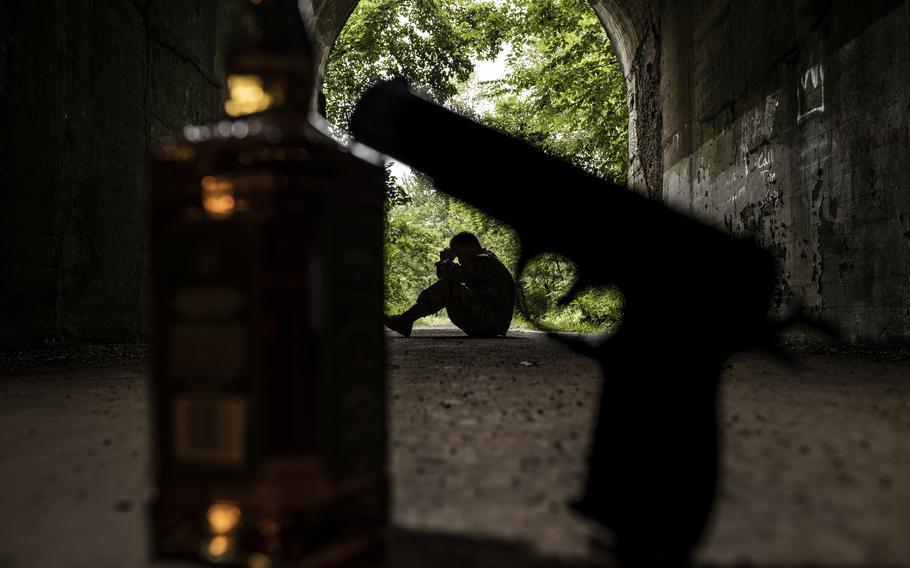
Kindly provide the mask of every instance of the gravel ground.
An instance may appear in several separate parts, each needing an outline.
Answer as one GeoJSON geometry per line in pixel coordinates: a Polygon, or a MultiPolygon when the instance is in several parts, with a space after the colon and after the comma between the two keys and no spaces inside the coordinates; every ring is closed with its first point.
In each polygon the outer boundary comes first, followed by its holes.
{"type": "MultiPolygon", "coordinates": [[[[389,336],[392,471],[394,496],[392,547],[397,566],[595,566],[588,544],[592,528],[568,512],[565,503],[577,493],[584,471],[584,457],[600,382],[597,366],[534,332],[513,332],[506,340],[469,339],[453,328],[418,329],[410,339],[389,336]]],[[[910,566],[910,362],[899,353],[802,349],[795,354],[802,368],[791,369],[761,354],[743,353],[730,360],[723,382],[724,482],[713,523],[697,556],[702,564],[726,566],[761,565],[910,566]]],[[[147,354],[142,346],[108,346],[5,353],[0,360],[0,568],[53,567],[125,567],[146,565],[142,498],[148,491],[147,354]]]]}

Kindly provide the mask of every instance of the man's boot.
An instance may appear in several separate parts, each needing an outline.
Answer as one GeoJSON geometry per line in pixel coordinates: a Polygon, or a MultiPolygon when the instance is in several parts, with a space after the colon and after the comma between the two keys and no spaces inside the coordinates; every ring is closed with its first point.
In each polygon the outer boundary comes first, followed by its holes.
{"type": "Polygon", "coordinates": [[[408,318],[403,314],[399,315],[384,315],[383,320],[383,324],[388,328],[406,337],[410,336],[412,329],[414,320],[408,318]]]}
{"type": "Polygon", "coordinates": [[[406,337],[410,337],[414,321],[427,314],[420,308],[419,304],[416,304],[400,315],[384,315],[383,322],[386,327],[406,337]]]}

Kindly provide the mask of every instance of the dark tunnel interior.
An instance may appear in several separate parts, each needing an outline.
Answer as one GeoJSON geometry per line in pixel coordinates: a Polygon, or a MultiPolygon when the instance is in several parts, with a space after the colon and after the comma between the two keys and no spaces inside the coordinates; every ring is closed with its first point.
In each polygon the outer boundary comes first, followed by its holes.
{"type": "Polygon", "coordinates": [[[332,48],[360,0],[245,0],[7,1],[0,7],[0,566],[144,566],[155,554],[230,566],[684,566],[910,566],[910,129],[910,1],[589,0],[625,74],[629,120],[627,185],[593,178],[524,144],[433,107],[393,81],[364,96],[351,124],[357,142],[335,143],[306,117],[324,108],[320,86],[332,48]],[[576,261],[587,284],[619,284],[627,301],[621,331],[609,336],[509,327],[455,325],[382,332],[382,155],[400,159],[432,177],[440,189],[473,204],[520,231],[526,256],[552,251],[576,261]],[[266,90],[280,87],[283,107],[225,115],[229,78],[261,71],[266,90]],[[469,153],[497,184],[527,188],[500,194],[474,183],[473,171],[452,165],[469,153]],[[193,449],[202,436],[244,439],[244,453],[193,449]],[[549,233],[537,230],[542,212],[562,219],[549,233]],[[308,31],[310,43],[285,40],[298,28],[308,31]],[[267,29],[292,30],[256,35],[249,14],[267,29]],[[307,25],[274,14],[301,13],[307,25]],[[195,427],[214,414],[214,430],[195,427]],[[307,65],[286,54],[302,48],[307,65]]]}

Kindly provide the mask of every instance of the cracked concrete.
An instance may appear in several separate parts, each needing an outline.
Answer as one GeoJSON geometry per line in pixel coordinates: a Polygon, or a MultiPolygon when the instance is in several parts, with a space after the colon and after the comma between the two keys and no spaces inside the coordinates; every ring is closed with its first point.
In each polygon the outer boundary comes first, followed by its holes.
{"type": "MultiPolygon", "coordinates": [[[[423,328],[410,338],[388,337],[391,417],[391,469],[394,493],[392,551],[397,566],[594,566],[588,543],[590,527],[569,513],[564,503],[577,492],[584,470],[584,457],[600,381],[596,365],[533,332],[513,331],[506,340],[469,339],[453,328],[423,328]]],[[[798,353],[801,369],[792,369],[762,355],[744,352],[728,362],[723,383],[724,482],[715,517],[698,558],[708,565],[910,565],[910,380],[910,361],[845,354],[798,353]]],[[[0,568],[145,566],[143,499],[148,490],[147,371],[142,349],[120,347],[55,358],[6,356],[0,376],[0,568]]]]}

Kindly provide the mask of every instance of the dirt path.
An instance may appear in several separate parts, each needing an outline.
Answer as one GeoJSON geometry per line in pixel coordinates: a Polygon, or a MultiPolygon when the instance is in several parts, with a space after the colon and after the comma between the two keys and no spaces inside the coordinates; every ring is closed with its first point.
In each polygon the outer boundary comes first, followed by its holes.
{"type": "MultiPolygon", "coordinates": [[[[588,527],[566,511],[565,502],[576,494],[584,472],[584,456],[600,382],[596,364],[569,352],[537,333],[518,332],[503,340],[471,340],[452,329],[418,329],[410,339],[389,336],[392,471],[395,495],[393,549],[401,566],[589,566],[588,527]]],[[[714,522],[698,558],[710,564],[806,565],[910,565],[910,361],[878,362],[855,356],[798,355],[805,369],[797,372],[757,354],[740,354],[724,372],[724,483],[714,522]]],[[[144,566],[143,496],[148,491],[147,371],[142,349],[42,362],[39,358],[0,367],[0,412],[0,568],[144,566]]]]}

